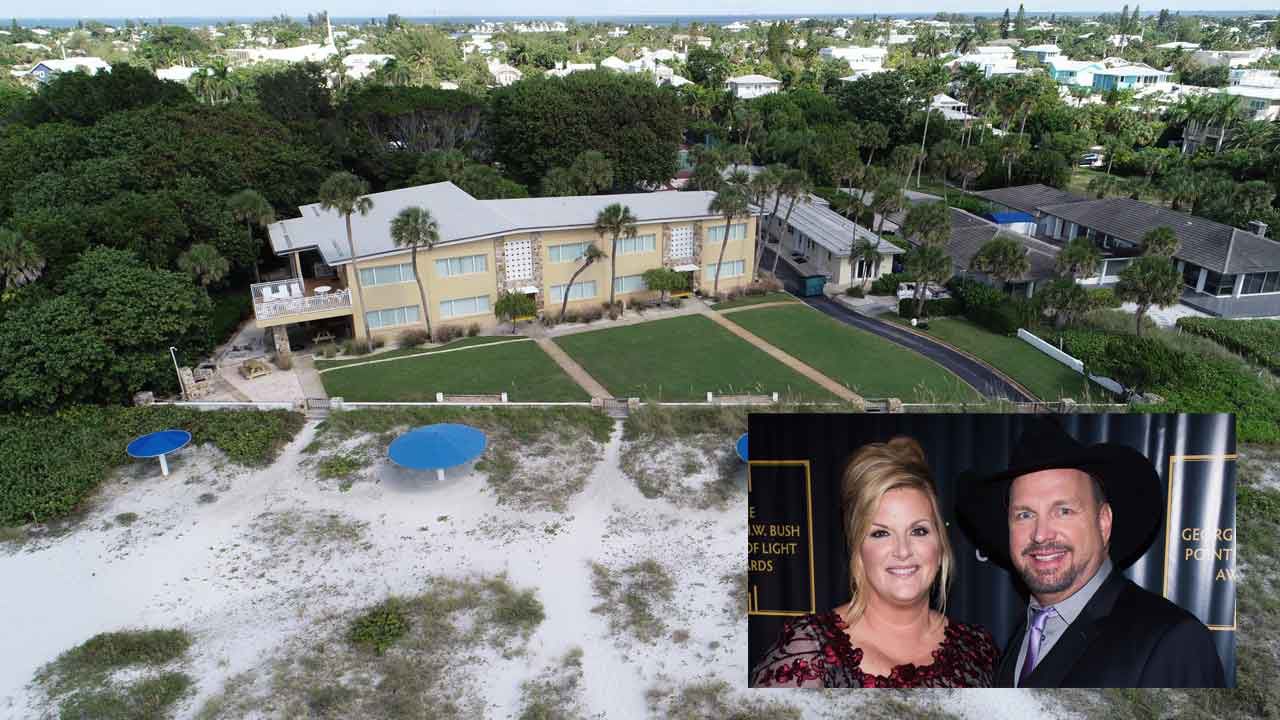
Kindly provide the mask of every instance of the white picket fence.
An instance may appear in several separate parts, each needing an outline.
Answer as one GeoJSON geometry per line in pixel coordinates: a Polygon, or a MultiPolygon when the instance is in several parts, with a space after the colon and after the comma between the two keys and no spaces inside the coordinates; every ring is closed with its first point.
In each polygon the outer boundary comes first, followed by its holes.
{"type": "MultiPolygon", "coordinates": [[[[1027,342],[1037,349],[1080,374],[1085,374],[1084,362],[1068,354],[1032,333],[1024,329],[1019,329],[1017,333],[1018,337],[1027,342]]],[[[1107,377],[1089,374],[1088,378],[1103,387],[1119,395],[1123,395],[1126,391],[1121,384],[1107,377]]]]}

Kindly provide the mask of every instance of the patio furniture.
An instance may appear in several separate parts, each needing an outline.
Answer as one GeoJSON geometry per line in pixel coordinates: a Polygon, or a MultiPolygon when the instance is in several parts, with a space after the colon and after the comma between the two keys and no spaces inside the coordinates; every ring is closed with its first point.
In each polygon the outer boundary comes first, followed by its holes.
{"type": "Polygon", "coordinates": [[[288,293],[288,297],[297,298],[303,297],[302,283],[295,282],[290,284],[288,293]]]}
{"type": "Polygon", "coordinates": [[[327,330],[321,330],[313,336],[313,344],[318,345],[325,342],[331,342],[335,340],[335,336],[327,330]]]}
{"type": "Polygon", "coordinates": [[[735,444],[735,449],[739,459],[743,462],[749,462],[748,445],[748,433],[743,433],[737,440],[735,444]]]}
{"type": "Polygon", "coordinates": [[[315,287],[312,292],[316,295],[324,295],[332,291],[332,287],[327,285],[321,285],[315,287]]]}
{"type": "Polygon", "coordinates": [[[177,429],[168,429],[147,434],[137,437],[127,445],[126,452],[129,456],[137,458],[159,458],[162,474],[167,477],[169,473],[166,455],[183,447],[191,441],[191,434],[185,430],[177,429]]]}
{"type": "Polygon", "coordinates": [[[240,367],[240,373],[246,379],[250,380],[270,374],[272,370],[271,366],[265,361],[258,358],[254,358],[245,361],[240,367]]]}
{"type": "Polygon", "coordinates": [[[486,436],[484,432],[465,425],[449,423],[442,423],[416,428],[399,436],[390,444],[388,452],[391,460],[401,467],[423,470],[436,470],[438,480],[444,481],[444,469],[469,462],[483,453],[486,447],[486,436]]]}

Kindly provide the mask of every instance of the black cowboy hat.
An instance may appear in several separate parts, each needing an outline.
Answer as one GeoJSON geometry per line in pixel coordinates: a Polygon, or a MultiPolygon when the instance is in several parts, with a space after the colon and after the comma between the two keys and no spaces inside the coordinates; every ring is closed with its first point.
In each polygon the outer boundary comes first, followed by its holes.
{"type": "Polygon", "coordinates": [[[1110,539],[1110,554],[1116,567],[1120,570],[1136,561],[1151,543],[1162,521],[1162,491],[1158,475],[1151,463],[1143,454],[1127,446],[1105,443],[1084,445],[1071,436],[1053,419],[1043,416],[1033,419],[1027,426],[1013,450],[1007,470],[965,484],[956,508],[962,526],[977,547],[995,563],[1008,569],[1013,569],[1010,557],[1007,502],[1012,481],[1022,475],[1048,469],[1067,468],[1082,470],[1097,478],[1112,509],[1113,521],[1110,539]]]}

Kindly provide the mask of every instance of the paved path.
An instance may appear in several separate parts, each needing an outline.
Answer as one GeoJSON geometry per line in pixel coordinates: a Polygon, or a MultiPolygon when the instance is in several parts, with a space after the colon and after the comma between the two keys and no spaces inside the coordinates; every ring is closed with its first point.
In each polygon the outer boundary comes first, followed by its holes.
{"type": "MultiPolygon", "coordinates": [[[[922,334],[860,314],[840,303],[824,296],[801,299],[810,306],[843,323],[872,333],[882,338],[920,354],[938,363],[988,398],[1001,398],[1018,402],[1034,402],[1038,399],[1027,389],[1009,377],[977,358],[922,334]]],[[[789,290],[799,285],[799,275],[791,265],[782,261],[778,266],[778,277],[789,290]]],[[[766,249],[766,256],[770,256],[772,249],[766,249]]]]}
{"type": "Polygon", "coordinates": [[[539,337],[534,340],[569,376],[593,398],[613,398],[610,392],[548,337],[539,337]]]}
{"type": "Polygon", "coordinates": [[[747,310],[780,306],[796,305],[798,303],[794,300],[788,300],[786,301],[774,301],[735,307],[716,311],[722,314],[727,314],[747,310]]]}
{"type": "MultiPolygon", "coordinates": [[[[731,332],[807,378],[813,381],[831,393],[844,400],[860,405],[864,405],[864,399],[850,389],[742,327],[723,317],[722,313],[707,309],[702,314],[731,332]]],[[[749,306],[756,309],[765,305],[749,306]]]]}
{"type": "Polygon", "coordinates": [[[296,354],[293,359],[293,371],[297,376],[306,398],[325,398],[329,397],[316,369],[313,356],[309,354],[296,354]]]}

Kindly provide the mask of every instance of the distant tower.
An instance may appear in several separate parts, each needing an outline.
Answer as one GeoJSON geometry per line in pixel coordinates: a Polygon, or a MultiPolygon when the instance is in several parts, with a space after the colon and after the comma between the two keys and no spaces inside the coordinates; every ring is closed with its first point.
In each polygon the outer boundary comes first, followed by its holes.
{"type": "Polygon", "coordinates": [[[327,33],[327,45],[331,46],[335,46],[331,22],[327,11],[326,9],[325,14],[327,33]]]}

